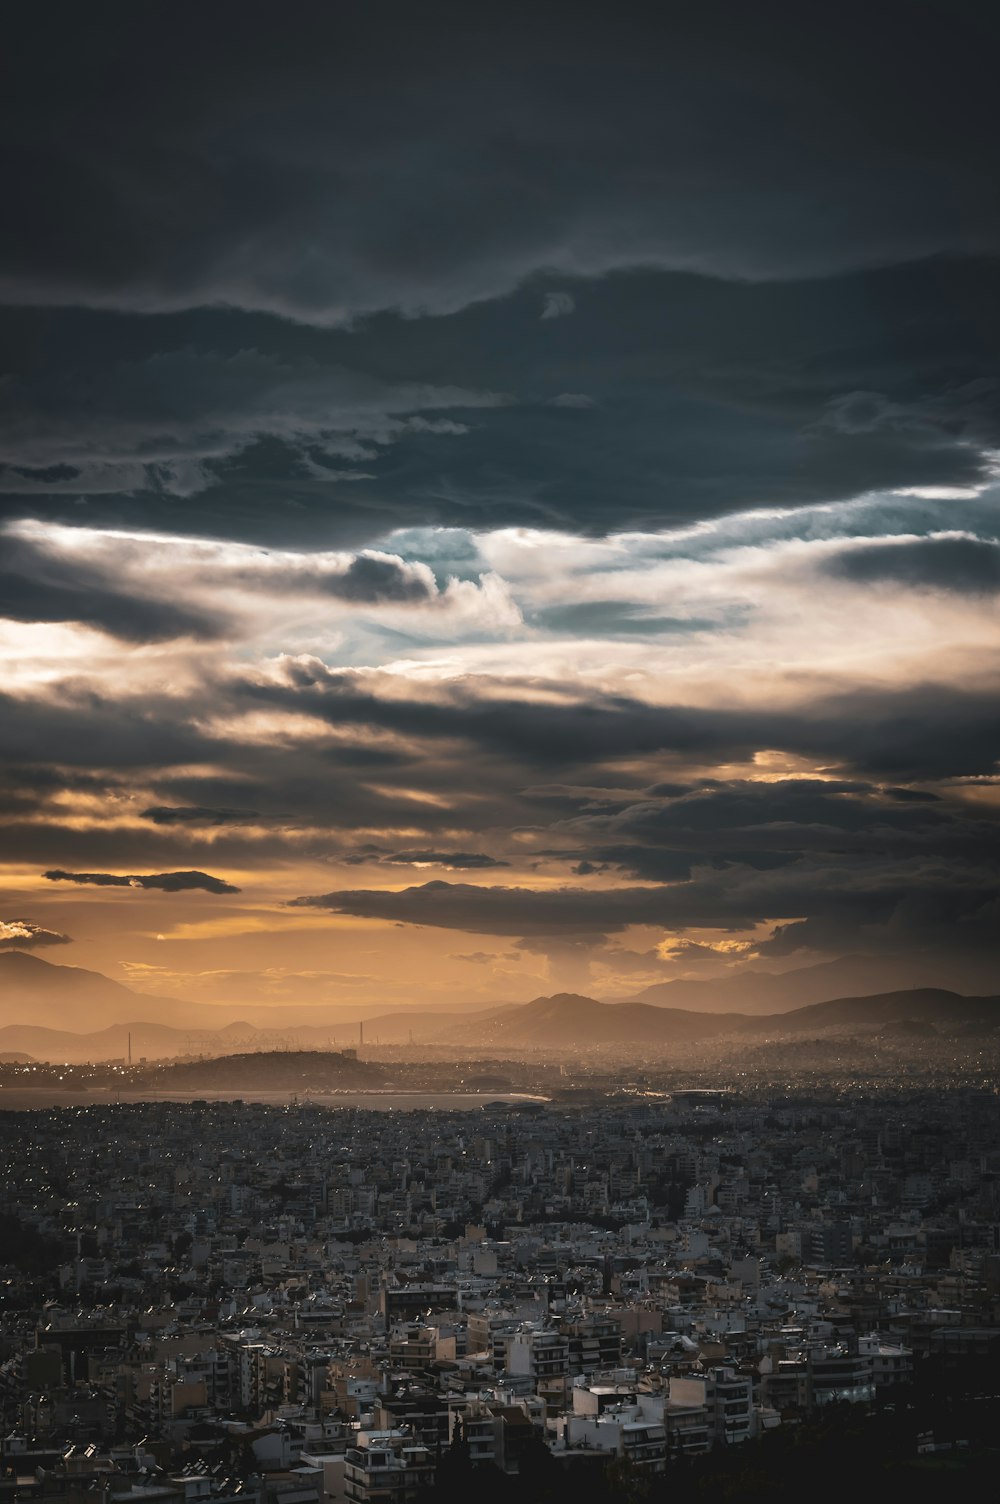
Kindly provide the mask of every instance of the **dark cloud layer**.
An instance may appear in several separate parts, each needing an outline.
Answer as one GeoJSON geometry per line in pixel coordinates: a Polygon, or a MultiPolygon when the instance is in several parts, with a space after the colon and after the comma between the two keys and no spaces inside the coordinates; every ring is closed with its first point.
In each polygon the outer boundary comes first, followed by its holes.
{"type": "Polygon", "coordinates": [[[485,869],[506,866],[510,863],[481,852],[457,852],[416,850],[400,852],[385,856],[381,860],[394,865],[434,865],[454,869],[485,869]]]}
{"type": "MultiPolygon", "coordinates": [[[[57,3],[9,17],[1,101],[6,231],[0,258],[0,614],[15,644],[0,685],[0,819],[6,860],[75,887],[237,893],[217,872],[348,866],[360,884],[298,899],[317,911],[512,939],[513,950],[577,959],[636,924],[671,933],[769,926],[758,956],[838,951],[996,953],[999,708],[991,662],[969,667],[1000,585],[995,458],[1000,449],[1000,223],[994,74],[1000,14],[961,0],[820,8],[786,0],[599,11],[555,4],[524,12],[455,5],[258,7],[57,3]],[[535,590],[491,619],[482,533],[532,528],[535,590]],[[673,667],[746,631],[749,682],[687,704],[673,667]],[[961,625],[924,674],[919,645],[882,644],[874,602],[920,627],[923,612],[961,625]],[[752,626],[794,582],[802,609],[792,660],[752,626]],[[582,563],[550,534],[597,536],[682,529],[582,563]],[[845,599],[874,625],[833,664],[830,619],[845,599]],[[23,631],[34,624],[85,625],[113,638],[60,665],[71,632],[23,631]],[[386,891],[409,864],[469,876],[386,891]],[[590,665],[548,648],[594,642],[590,665]],[[545,593],[566,566],[582,588],[545,593]],[[469,650],[492,632],[496,658],[469,650]]],[[[58,931],[9,920],[0,945],[62,944],[58,931]]],[[[656,952],[610,945],[621,971],[657,968],[656,952]]]]}
{"type": "Polygon", "coordinates": [[[968,538],[927,538],[914,540],[888,541],[855,548],[836,557],[829,566],[831,574],[863,584],[892,583],[919,588],[938,589],[962,593],[990,595],[1000,591],[1000,541],[968,538]]]}
{"type": "Polygon", "coordinates": [[[808,917],[780,930],[773,944],[775,954],[787,954],[812,944],[811,926],[823,932],[827,945],[834,932],[842,944],[846,934],[869,928],[894,932],[899,945],[926,944],[928,929],[948,932],[963,943],[995,946],[996,870],[969,868],[957,873],[944,893],[935,874],[920,863],[895,867],[875,861],[850,866],[804,861],[779,875],[738,869],[721,874],[698,876],[689,883],[665,888],[557,889],[498,888],[437,881],[399,891],[344,890],[293,900],[296,906],[482,934],[575,937],[592,946],[632,925],[651,925],[672,931],[701,926],[731,931],[805,912],[808,917]]]}
{"type": "Polygon", "coordinates": [[[363,553],[352,560],[343,573],[329,578],[325,585],[329,592],[347,601],[357,603],[384,603],[405,604],[428,600],[431,593],[427,581],[412,572],[406,572],[398,560],[363,553]]]}
{"type": "Polygon", "coordinates": [[[65,882],[102,887],[124,887],[171,892],[199,890],[217,894],[230,894],[240,892],[238,888],[218,878],[199,871],[182,871],[158,874],[128,875],[70,872],[55,869],[45,872],[44,876],[48,881],[65,882]]]}
{"type": "MultiPolygon", "coordinates": [[[[242,793],[262,815],[296,802],[298,809],[331,810],[335,817],[369,820],[386,796],[363,786],[363,776],[389,766],[404,789],[407,775],[440,792],[474,790],[490,805],[485,778],[501,778],[500,789],[538,787],[538,774],[564,769],[586,784],[589,770],[599,770],[602,783],[615,762],[641,759],[667,773],[674,761],[746,761],[762,750],[776,749],[816,760],[845,774],[892,782],[994,774],[1000,742],[1000,710],[994,693],[932,683],[893,692],[877,688],[828,695],[795,708],[655,706],[624,695],[537,703],[508,686],[504,697],[480,698],[469,685],[447,686],[434,696],[379,698],[375,678],[330,670],[314,661],[290,665],[285,683],[214,681],[206,692],[214,709],[235,715],[265,708],[326,720],[332,737],[354,732],[358,746],[332,745],[290,754],[287,748],[245,745],[239,735],[209,734],[199,725],[205,706],[200,697],[185,705],[174,696],[144,698],[141,716],[128,702],[90,690],[31,700],[0,695],[0,755],[9,763],[51,762],[56,749],[70,780],[109,763],[123,775],[151,769],[190,806],[229,807],[242,793]],[[170,769],[224,759],[239,777],[171,776],[170,769]],[[388,764],[380,763],[377,733],[417,738],[411,753],[387,748],[388,764]],[[322,784],[296,782],[298,765],[322,774],[331,804],[324,805],[322,784]]],[[[834,813],[838,825],[849,819],[852,806],[811,789],[804,795],[778,790],[792,814],[834,813]]],[[[563,794],[552,795],[553,809],[588,803],[587,797],[563,794]]],[[[549,795],[528,792],[524,814],[549,795]]],[[[761,794],[744,789],[742,811],[761,794]]],[[[900,814],[896,807],[884,817],[887,830],[900,814]]],[[[397,809],[414,813],[403,791],[397,809]]],[[[679,807],[696,820],[698,803],[679,807]]],[[[436,817],[426,805],[420,816],[425,823],[436,817]]]]}
{"type": "Polygon", "coordinates": [[[83,531],[46,536],[37,528],[26,537],[12,528],[0,534],[0,618],[24,622],[72,622],[99,629],[128,642],[156,642],[187,637],[209,641],[236,630],[236,611],[221,604],[221,592],[262,593],[277,602],[299,596],[330,597],[358,607],[425,605],[439,595],[434,575],[427,566],[372,549],[356,554],[312,555],[300,552],[277,566],[266,554],[222,561],[210,552],[180,561],[177,571],[183,584],[201,585],[202,604],[178,604],[178,579],[168,570],[155,570],[157,546],[133,535],[121,538],[83,531]]]}
{"type": "Polygon", "coordinates": [[[65,559],[29,541],[7,535],[0,540],[0,617],[23,622],[76,622],[103,630],[126,640],[152,641],[189,636],[204,638],[217,635],[222,625],[212,613],[179,606],[169,601],[152,599],[116,583],[113,572],[82,561],[65,559]]]}
{"type": "Polygon", "coordinates": [[[208,826],[250,824],[258,818],[258,813],[253,810],[234,808],[215,808],[203,806],[153,806],[142,811],[142,818],[147,819],[158,825],[169,826],[203,825],[208,826]]]}
{"type": "MultiPolygon", "coordinates": [[[[215,686],[215,707],[233,712],[265,704],[327,717],[336,738],[355,726],[367,754],[383,731],[408,738],[394,766],[400,789],[365,782],[379,766],[368,757],[340,762],[315,738],[296,748],[227,741],[181,724],[175,701],[139,718],[110,702],[43,707],[36,735],[81,757],[80,773],[41,766],[23,786],[15,768],[4,842],[12,857],[107,861],[112,871],[52,868],[46,876],[83,885],[233,891],[232,885],[199,869],[129,877],[143,858],[238,865],[296,861],[302,854],[396,870],[410,862],[484,873],[513,861],[536,863],[549,875],[545,888],[438,882],[392,891],[366,887],[305,896],[301,905],[401,923],[521,939],[551,955],[553,946],[586,951],[637,923],[672,933],[699,927],[737,929],[768,923],[780,927],[759,953],[787,956],[798,950],[865,949],[900,954],[935,944],[985,954],[995,945],[994,903],[1000,883],[996,805],[964,798],[965,783],[992,777],[998,741],[995,697],[933,687],[897,693],[873,692],[782,711],[653,707],[620,697],[577,704],[526,705],[515,698],[481,704],[468,687],[451,686],[432,697],[379,699],[364,676],[331,674],[314,664],[296,664],[285,686],[221,682],[215,686]],[[776,748],[842,765],[838,775],[760,780],[709,777],[663,778],[675,758],[715,764],[776,748]],[[81,797],[122,801],[137,775],[165,796],[163,804],[145,805],[145,829],[80,830],[63,823],[62,790],[77,785],[81,797]],[[429,844],[388,847],[370,843],[372,827],[413,825],[413,785],[431,796],[418,810],[429,844]],[[478,842],[465,848],[445,845],[467,796],[462,816],[478,842]],[[575,771],[577,782],[539,784],[536,769],[575,771]],[[117,771],[98,776],[86,770],[113,747],[117,771]],[[551,886],[552,875],[575,872],[578,886],[551,886]],[[251,815],[236,799],[252,799],[253,830],[239,823],[251,815]],[[634,779],[638,759],[649,769],[645,782],[634,779]],[[210,760],[230,773],[196,771],[210,760]],[[87,741],[95,717],[103,735],[87,741]]],[[[22,754],[32,711],[22,702],[15,719],[22,754]]]]}
{"type": "Polygon", "coordinates": [[[332,725],[366,724],[437,740],[461,738],[487,753],[513,755],[528,765],[571,767],[651,754],[743,760],[762,750],[775,748],[892,779],[994,771],[1000,739],[1000,712],[994,694],[931,683],[894,692],[860,689],[823,697],[796,710],[652,705],[624,695],[595,694],[585,702],[567,695],[563,701],[539,703],[529,697],[530,682],[519,699],[514,690],[484,700],[462,685],[433,700],[380,699],[353,674],[331,671],[321,662],[300,660],[287,666],[287,684],[249,684],[245,691],[251,699],[328,718],[332,725]]]}
{"type": "MultiPolygon", "coordinates": [[[[951,259],[798,283],[726,283],[686,273],[621,273],[589,288],[572,317],[540,324],[529,292],[433,321],[382,317],[351,331],[314,331],[232,312],[123,321],[95,314],[11,312],[0,467],[0,507],[8,516],[37,515],[312,546],[369,542],[394,526],[421,524],[555,527],[592,533],[682,523],[754,506],[802,506],[881,488],[975,484],[984,481],[1000,437],[1000,399],[995,378],[1000,340],[1000,261],[967,264],[951,259]],[[589,394],[589,406],[554,406],[570,371],[589,394]],[[843,423],[844,404],[864,395],[868,420],[843,423]]],[[[364,581],[329,582],[334,594],[364,581]]],[[[625,609],[619,631],[633,626],[625,609]]]]}
{"type": "MultiPolygon", "coordinates": [[[[591,276],[624,265],[694,266],[734,278],[799,275],[962,250],[1000,250],[992,187],[994,16],[967,3],[843,7],[826,15],[775,0],[755,8],[711,2],[694,9],[612,14],[552,5],[525,18],[450,5],[306,8],[292,25],[274,12],[221,3],[200,11],[163,5],[106,8],[101,25],[71,4],[18,12],[8,38],[7,107],[20,129],[6,174],[11,232],[3,272],[8,298],[149,310],[218,302],[331,322],[381,308],[442,312],[504,293],[543,268],[591,276]]],[[[535,312],[571,321],[573,299],[563,284],[535,312]]]]}
{"type": "Polygon", "coordinates": [[[715,4],[613,15],[547,5],[527,19],[456,6],[308,7],[291,27],[274,14],[220,3],[199,14],[163,4],[106,8],[98,20],[72,4],[20,9],[7,30],[6,249],[0,260],[0,300],[6,303],[0,490],[9,515],[88,517],[216,536],[364,543],[400,523],[523,524],[598,532],[681,522],[758,505],[802,505],[882,487],[977,483],[999,441],[1000,251],[992,65],[1000,22],[980,4],[848,4],[828,13],[787,1],[715,4]]]}

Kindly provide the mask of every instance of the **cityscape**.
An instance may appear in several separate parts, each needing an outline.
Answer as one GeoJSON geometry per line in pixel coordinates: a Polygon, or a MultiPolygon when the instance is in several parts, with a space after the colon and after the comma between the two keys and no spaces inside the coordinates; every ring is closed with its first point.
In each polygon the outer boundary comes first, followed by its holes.
{"type": "Polygon", "coordinates": [[[664,0],[659,6],[390,0],[38,0],[6,8],[0,77],[5,232],[0,243],[0,1504],[567,1504],[781,1504],[989,1498],[1000,1475],[1000,390],[1000,9],[972,0],[664,0]]]}
{"type": "MultiPolygon", "coordinates": [[[[918,1470],[943,1458],[978,1459],[995,1426],[1000,1335],[1000,1155],[996,1041],[867,1041],[867,1069],[834,1032],[766,1068],[741,1049],[726,1061],[689,1046],[688,1062],[588,1058],[383,1062],[392,1091],[273,1087],[240,1100],[218,1087],[207,1100],[162,1100],[128,1064],[62,1068],[66,1105],[18,1107],[45,1089],[8,1065],[0,1085],[0,1136],[8,1172],[0,1189],[4,1299],[0,1336],[5,1492],[31,1499],[258,1499],[264,1504],[408,1504],[470,1486],[469,1467],[544,1492],[558,1473],[596,1496],[647,1498],[662,1486],[710,1490],[722,1449],[765,1447],[846,1411],[892,1433],[899,1485],[935,1484],[918,1470]],[[437,1099],[401,1088],[406,1075],[437,1099]]],[[[354,1049],[235,1057],[310,1080],[309,1061],[350,1071],[360,1062],[354,1049]]],[[[842,1459],[865,1437],[839,1437],[842,1459]]]]}

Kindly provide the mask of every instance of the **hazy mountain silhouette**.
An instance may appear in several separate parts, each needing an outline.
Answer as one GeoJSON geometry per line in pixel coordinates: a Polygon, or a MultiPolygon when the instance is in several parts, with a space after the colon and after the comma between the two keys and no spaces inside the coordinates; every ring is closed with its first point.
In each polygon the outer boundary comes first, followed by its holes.
{"type": "Polygon", "coordinates": [[[486,1044],[507,1047],[637,1044],[705,1038],[723,1033],[745,1022],[743,1015],[703,1014],[636,1003],[608,1004],[583,995],[564,993],[538,998],[523,1005],[479,1016],[473,1025],[453,1025],[453,1039],[468,1044],[476,1037],[486,1044]]]}
{"type": "Polygon", "coordinates": [[[14,950],[0,951],[0,1016],[7,1021],[17,1014],[34,1024],[61,1029],[77,1027],[91,1030],[145,1016],[151,1019],[166,1015],[182,1025],[198,1011],[196,1007],[174,998],[139,994],[99,972],[48,962],[37,956],[14,950]]]}
{"type": "Polygon", "coordinates": [[[607,1004],[585,995],[565,993],[468,1011],[400,1010],[375,1015],[369,1009],[246,1007],[246,1018],[231,1019],[231,1009],[138,993],[96,972],[51,963],[13,950],[0,953],[0,1018],[25,1018],[0,1027],[0,1049],[58,1061],[123,1059],[131,1046],[133,1061],[244,1050],[335,1049],[359,1044],[362,1018],[366,1043],[452,1043],[485,1049],[617,1045],[653,1046],[732,1034],[789,1034],[832,1027],[877,1026],[911,1019],[951,1029],[990,1029],[1000,1021],[1000,1005],[994,996],[969,997],[947,989],[925,987],[836,996],[782,1008],[776,990],[787,999],[827,986],[862,958],[850,958],[773,977],[752,973],[720,983],[667,983],[648,989],[637,999],[607,1004]],[[726,1011],[665,1005],[706,987],[723,986],[734,1000],[749,990],[750,1006],[726,1011]],[[772,1005],[765,1013],[758,1004],[765,987],[772,1005]],[[316,1023],[291,1023],[304,1013],[316,1023]],[[268,1026],[273,1018],[290,1021],[268,1026]]]}
{"type": "Polygon", "coordinates": [[[905,1019],[935,1023],[947,1029],[974,1023],[1000,1025],[1000,997],[967,997],[942,989],[913,989],[866,996],[834,999],[798,1009],[766,1015],[700,1013],[645,1004],[603,1004],[592,998],[573,994],[559,994],[477,1019],[474,1027],[453,1028],[452,1038],[465,1044],[477,1039],[486,1045],[512,1049],[538,1047],[583,1047],[667,1044],[737,1034],[756,1036],[811,1032],[832,1027],[878,1026],[905,1019]]]}
{"type": "MultiPolygon", "coordinates": [[[[135,1029],[144,1024],[151,1031],[166,1027],[160,1021],[168,1018],[174,1031],[183,1034],[226,1029],[286,1034],[290,1028],[304,1030],[302,1041],[327,1047],[335,1034],[340,1045],[357,1042],[357,1024],[378,1012],[378,1004],[359,1005],[256,1003],[199,1003],[138,991],[95,971],[45,961],[41,957],[16,950],[0,951],[0,1022],[77,1033],[103,1030],[119,1025],[135,1029]]],[[[455,1006],[447,1002],[430,1015],[412,1009],[399,1012],[407,1027],[420,1028],[423,1018],[455,1019],[455,1006]]],[[[122,1049],[109,1050],[109,1054],[123,1054],[127,1030],[121,1034],[122,1049]]],[[[182,1044],[170,1053],[183,1053],[182,1044]]],[[[31,1048],[12,1043],[11,1048],[31,1048]]],[[[406,1039],[405,1030],[396,1037],[406,1039]]]]}
{"type": "Polygon", "coordinates": [[[1000,996],[969,996],[938,988],[916,988],[866,996],[837,998],[765,1018],[752,1019],[752,1025],[759,1031],[760,1026],[794,1032],[817,1028],[908,1021],[954,1026],[976,1023],[1000,1025],[1000,996]]]}
{"type": "MultiPolygon", "coordinates": [[[[71,1063],[125,1059],[130,1047],[134,1064],[144,1057],[153,1060],[205,1054],[219,1055],[223,1050],[343,1049],[357,1046],[360,1037],[357,1022],[326,1025],[294,1025],[284,1029],[258,1028],[245,1021],[233,1022],[219,1028],[183,1028],[136,1019],[95,1031],[74,1031],[22,1023],[0,1026],[0,1050],[28,1052],[39,1059],[71,1063]]],[[[455,1014],[412,1011],[371,1017],[364,1021],[364,1039],[369,1043],[414,1043],[454,1041],[457,1027],[455,1014]]]]}
{"type": "Polygon", "coordinates": [[[778,973],[759,970],[744,971],[729,977],[710,979],[680,979],[654,984],[622,1000],[626,1003],[644,1003],[701,1011],[771,1013],[840,997],[869,995],[951,982],[953,977],[929,975],[926,957],[909,962],[896,957],[846,956],[778,973]]]}
{"type": "Polygon", "coordinates": [[[130,1049],[134,1064],[146,1057],[152,1060],[204,1053],[218,1054],[228,1041],[230,1048],[248,1036],[264,1041],[270,1036],[243,1027],[234,1034],[229,1029],[215,1030],[184,1029],[140,1020],[133,1020],[98,1030],[77,1032],[27,1024],[11,1024],[0,1028],[0,1049],[7,1051],[24,1051],[41,1060],[72,1063],[126,1059],[130,1049]]]}

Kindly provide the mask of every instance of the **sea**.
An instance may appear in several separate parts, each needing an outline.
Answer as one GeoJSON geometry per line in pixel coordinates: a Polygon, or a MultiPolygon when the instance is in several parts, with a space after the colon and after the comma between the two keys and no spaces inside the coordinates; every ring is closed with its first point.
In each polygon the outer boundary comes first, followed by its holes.
{"type": "Polygon", "coordinates": [[[208,1102],[241,1101],[279,1106],[308,1105],[331,1109],[348,1108],[393,1112],[438,1110],[443,1111],[468,1111],[499,1103],[509,1106],[548,1103],[548,1098],[527,1093],[495,1092],[470,1093],[370,1092],[295,1092],[288,1090],[234,1090],[186,1092],[124,1091],[101,1089],[82,1091],[67,1089],[0,1086],[0,1111],[44,1110],[54,1108],[79,1108],[148,1102],[208,1102]]]}

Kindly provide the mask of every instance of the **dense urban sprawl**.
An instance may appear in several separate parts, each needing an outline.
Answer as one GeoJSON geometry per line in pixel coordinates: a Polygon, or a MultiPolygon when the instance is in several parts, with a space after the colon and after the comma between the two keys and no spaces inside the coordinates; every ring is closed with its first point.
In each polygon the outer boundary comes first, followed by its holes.
{"type": "MultiPolygon", "coordinates": [[[[884,1413],[945,1392],[990,1398],[1000,1339],[1000,1100],[987,1083],[944,1091],[903,1082],[880,1089],[690,1090],[653,1100],[620,1095],[582,1105],[493,1102],[475,1110],[389,1112],[243,1101],[101,1105],[0,1113],[4,1173],[0,1189],[0,1402],[3,1408],[2,1496],[189,1504],[252,1498],[264,1504],[409,1504],[461,1465],[501,1474],[618,1464],[630,1477],[653,1478],[695,1456],[739,1444],[846,1403],[884,1413]]],[[[933,1410],[919,1443],[925,1451],[955,1444],[933,1410]]]]}

